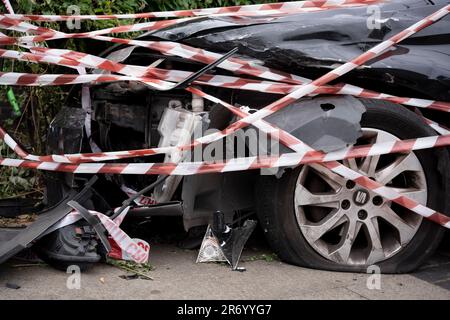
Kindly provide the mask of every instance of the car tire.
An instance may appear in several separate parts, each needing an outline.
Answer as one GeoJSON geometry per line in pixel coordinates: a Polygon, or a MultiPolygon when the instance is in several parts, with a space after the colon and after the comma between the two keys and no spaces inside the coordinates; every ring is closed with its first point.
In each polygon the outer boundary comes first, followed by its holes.
{"type": "MultiPolygon", "coordinates": [[[[340,262],[334,261],[325,257],[309,243],[299,225],[294,202],[294,195],[302,165],[294,169],[286,169],[280,178],[273,176],[260,176],[255,189],[257,196],[257,212],[262,228],[271,247],[282,260],[288,263],[304,267],[326,270],[350,272],[368,272],[368,266],[374,264],[340,262]]],[[[424,124],[423,120],[416,114],[399,105],[387,102],[365,99],[361,99],[367,110],[363,115],[361,122],[361,127],[373,128],[388,132],[399,139],[407,139],[428,136],[436,134],[431,128],[424,124]]],[[[376,263],[382,273],[408,273],[419,267],[437,248],[445,232],[445,228],[423,218],[411,240],[391,257],[376,263]]],[[[426,205],[441,212],[447,212],[446,201],[441,201],[449,194],[448,178],[450,174],[447,151],[443,148],[423,150],[414,152],[424,170],[426,181],[427,198],[426,205]]]]}

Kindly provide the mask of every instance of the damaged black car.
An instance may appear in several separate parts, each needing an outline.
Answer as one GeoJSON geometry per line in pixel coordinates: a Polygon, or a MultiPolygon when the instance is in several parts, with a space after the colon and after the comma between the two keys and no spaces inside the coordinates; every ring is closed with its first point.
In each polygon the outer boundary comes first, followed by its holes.
{"type": "MultiPolygon", "coordinates": [[[[189,236],[202,240],[207,224],[224,233],[224,227],[254,216],[271,247],[282,261],[304,267],[326,270],[364,272],[372,265],[378,265],[383,273],[405,273],[413,271],[431,256],[443,238],[447,229],[315,162],[304,165],[188,175],[105,174],[100,175],[72,172],[45,172],[46,211],[40,212],[37,221],[24,230],[0,229],[0,263],[31,246],[43,260],[61,269],[73,264],[88,266],[99,261],[110,249],[103,225],[86,211],[83,219],[55,230],[50,228],[75,209],[68,202],[72,201],[84,208],[101,212],[114,219],[130,205],[127,220],[146,221],[158,216],[178,216],[189,236]]],[[[222,60],[213,62],[190,59],[135,45],[116,44],[100,56],[124,65],[153,67],[157,70],[181,70],[194,75],[171,90],[158,91],[139,81],[119,81],[83,86],[83,104],[68,102],[52,122],[47,134],[47,153],[57,155],[95,153],[183,146],[198,138],[223,130],[239,118],[221,105],[185,89],[190,86],[251,114],[282,97],[269,83],[257,82],[258,77],[221,68],[222,60]],[[208,85],[208,76],[234,77],[235,73],[248,80],[246,86],[208,85]]],[[[328,91],[305,97],[266,117],[266,121],[287,132],[318,151],[329,153],[350,147],[386,143],[437,135],[436,127],[450,127],[449,114],[437,108],[419,108],[421,101],[450,101],[450,17],[446,16],[442,20],[411,36],[384,53],[331,83],[328,91]],[[417,99],[408,105],[406,98],[392,99],[387,96],[417,99]]],[[[443,0],[413,0],[379,4],[380,16],[375,17],[365,6],[297,13],[267,18],[222,16],[200,17],[143,34],[136,41],[173,42],[238,58],[303,79],[317,79],[450,3],[443,0]]],[[[448,147],[368,156],[340,160],[341,164],[438,212],[450,216],[450,161],[448,147]]],[[[291,153],[290,149],[275,142],[257,128],[250,126],[207,146],[195,146],[191,152],[182,151],[116,160],[111,163],[171,163],[208,161],[291,153]]],[[[296,86],[300,84],[280,81],[284,86],[296,86]]],[[[110,74],[95,69],[92,74],[110,74]]],[[[79,95],[81,90],[73,90],[73,95],[79,95]]]]}

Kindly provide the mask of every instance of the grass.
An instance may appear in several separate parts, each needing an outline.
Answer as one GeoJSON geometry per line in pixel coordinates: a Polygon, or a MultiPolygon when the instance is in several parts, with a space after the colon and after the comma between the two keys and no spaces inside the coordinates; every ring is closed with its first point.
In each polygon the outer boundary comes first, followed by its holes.
{"type": "Polygon", "coordinates": [[[151,265],[147,263],[143,264],[139,264],[131,261],[119,260],[117,260],[107,257],[106,262],[108,264],[128,272],[138,275],[138,276],[146,279],[153,280],[153,278],[152,277],[148,275],[148,273],[156,269],[151,265]]]}

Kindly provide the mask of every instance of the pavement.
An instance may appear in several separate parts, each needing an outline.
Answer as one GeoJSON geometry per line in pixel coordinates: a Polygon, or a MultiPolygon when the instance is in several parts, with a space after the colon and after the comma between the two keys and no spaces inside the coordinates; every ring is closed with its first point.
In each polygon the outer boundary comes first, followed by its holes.
{"type": "Polygon", "coordinates": [[[110,265],[100,264],[81,274],[80,289],[68,289],[67,282],[70,275],[53,269],[48,266],[19,266],[16,260],[0,267],[0,300],[13,299],[173,299],[355,299],[359,300],[372,299],[450,299],[450,257],[448,250],[440,251],[416,273],[407,275],[380,275],[380,289],[369,289],[367,285],[371,275],[322,271],[307,269],[286,264],[274,258],[266,248],[248,248],[244,251],[241,265],[246,268],[247,272],[232,272],[225,264],[196,264],[197,250],[182,250],[171,244],[153,245],[150,260],[154,270],[148,273],[154,280],[135,279],[127,280],[118,277],[128,272],[110,265]],[[17,289],[7,288],[6,283],[21,286],[17,289]]]}

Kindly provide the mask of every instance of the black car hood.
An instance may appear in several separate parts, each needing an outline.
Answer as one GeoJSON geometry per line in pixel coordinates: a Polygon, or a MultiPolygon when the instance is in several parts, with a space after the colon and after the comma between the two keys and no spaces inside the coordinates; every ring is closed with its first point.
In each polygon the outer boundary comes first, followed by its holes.
{"type": "MultiPolygon", "coordinates": [[[[240,55],[259,60],[268,66],[300,75],[310,75],[313,69],[326,69],[316,73],[319,75],[325,71],[353,58],[450,3],[448,0],[435,0],[431,1],[419,0],[406,1],[402,0],[379,5],[381,16],[379,29],[369,29],[367,24],[373,22],[372,11],[365,7],[360,7],[294,14],[287,16],[267,19],[261,18],[206,17],[200,18],[145,35],[144,38],[155,38],[180,42],[216,52],[224,52],[238,46],[240,55]]],[[[440,21],[405,40],[393,50],[374,60],[353,73],[351,82],[380,91],[380,87],[390,84],[385,91],[389,91],[396,86],[408,89],[425,97],[442,100],[450,100],[450,15],[440,21]],[[370,81],[369,85],[363,84],[370,81]]]]}

